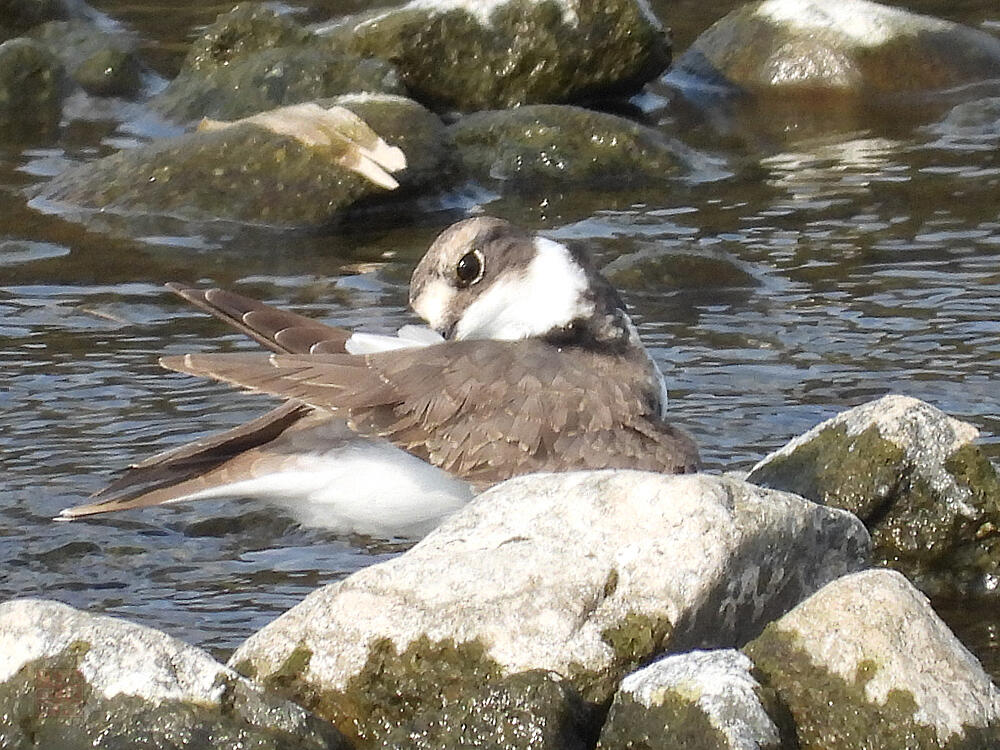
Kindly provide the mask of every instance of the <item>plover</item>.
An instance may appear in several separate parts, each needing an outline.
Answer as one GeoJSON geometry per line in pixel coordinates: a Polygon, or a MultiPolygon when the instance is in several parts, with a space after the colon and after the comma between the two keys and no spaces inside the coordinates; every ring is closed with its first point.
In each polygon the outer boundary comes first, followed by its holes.
{"type": "Polygon", "coordinates": [[[60,520],[184,500],[225,497],[261,497],[287,504],[300,520],[348,532],[385,536],[420,536],[483,489],[510,477],[534,472],[624,468],[676,473],[696,471],[700,460],[692,438],[665,420],[666,392],[662,375],[646,351],[618,293],[582,251],[533,234],[498,218],[479,217],[452,224],[435,240],[412,274],[409,303],[430,327],[405,326],[396,337],[351,332],[226,291],[168,285],[181,296],[252,337],[273,353],[197,354],[162,358],[162,366],[287,399],[282,406],[251,422],[145,460],[93,496],[90,503],[61,511],[60,520]]]}

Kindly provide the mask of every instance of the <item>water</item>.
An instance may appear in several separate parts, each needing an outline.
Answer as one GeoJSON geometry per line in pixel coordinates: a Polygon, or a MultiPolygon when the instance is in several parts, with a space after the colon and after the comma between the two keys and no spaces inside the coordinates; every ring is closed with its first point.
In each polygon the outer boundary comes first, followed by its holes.
{"type": "MultiPolygon", "coordinates": [[[[6,376],[0,389],[0,597],[44,596],[156,626],[224,657],[244,638],[317,587],[399,552],[402,546],[299,527],[271,507],[233,500],[151,509],[79,523],[53,524],[50,517],[102,486],[118,469],[151,453],[255,416],[274,402],[158,369],[157,356],[197,350],[226,351],[253,346],[162,289],[168,280],[224,286],[340,324],[387,332],[413,319],[405,308],[408,273],[435,233],[460,215],[435,211],[400,221],[374,215],[324,233],[281,232],[228,225],[151,221],[143,225],[44,214],[27,207],[20,191],[75,162],[101,156],[152,132],[140,109],[112,108],[106,115],[75,119],[53,140],[0,147],[0,367],[6,376]]],[[[704,156],[706,167],[693,178],[637,193],[552,191],[500,198],[484,209],[558,238],[587,242],[622,288],[644,337],[668,378],[673,419],[695,434],[709,471],[747,469],[765,453],[847,407],[893,392],[912,394],[980,427],[985,452],[1000,460],[1000,136],[960,118],[906,108],[873,111],[865,122],[824,126],[824,116],[784,117],[744,113],[724,130],[711,127],[675,103],[656,108],[647,116],[704,156]]],[[[148,14],[144,5],[105,0],[98,7],[141,32],[149,61],[164,75],[171,75],[196,27],[229,7],[175,0],[148,14]]],[[[996,605],[980,605],[970,621],[960,602],[940,607],[996,676],[1000,671],[996,605]]],[[[921,1],[918,9],[1000,32],[1000,13],[994,0],[921,1]]],[[[672,18],[680,48],[728,8],[661,3],[661,17],[672,18]]]]}

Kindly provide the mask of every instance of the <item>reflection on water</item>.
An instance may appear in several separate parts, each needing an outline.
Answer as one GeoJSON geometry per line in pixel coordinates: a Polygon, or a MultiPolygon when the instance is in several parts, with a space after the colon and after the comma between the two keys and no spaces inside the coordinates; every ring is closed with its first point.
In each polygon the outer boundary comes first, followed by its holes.
{"type": "MultiPolygon", "coordinates": [[[[157,132],[134,111],[70,123],[53,142],[4,147],[0,154],[0,366],[7,376],[0,390],[4,426],[0,433],[0,596],[50,596],[87,609],[122,614],[223,653],[313,589],[399,551],[395,546],[298,527],[274,508],[236,501],[150,509],[81,523],[55,524],[50,517],[103,485],[114,471],[151,453],[253,417],[273,402],[159,370],[158,356],[195,350],[224,351],[253,346],[162,290],[165,280],[219,284],[340,324],[387,332],[413,319],[405,309],[408,272],[436,232],[457,214],[433,212],[406,221],[368,216],[324,233],[307,234],[219,224],[44,213],[24,205],[23,187],[157,132]]],[[[558,192],[500,197],[483,208],[563,239],[588,243],[621,287],[669,383],[672,417],[696,436],[710,471],[746,469],[771,449],[845,408],[893,391],[910,394],[979,426],[988,455],[1000,459],[1000,108],[989,97],[955,109],[934,124],[903,126],[888,113],[872,129],[788,137],[719,137],[704,127],[669,133],[706,152],[706,163],[728,165],[728,173],[631,194],[558,192]]],[[[106,0],[99,7],[139,29],[161,70],[170,72],[193,29],[226,8],[175,0],[152,15],[141,5],[106,0]]],[[[997,632],[979,621],[964,624],[967,635],[997,674],[997,632]]],[[[676,11],[688,26],[712,21],[682,2],[676,11]]],[[[984,0],[970,14],[993,8],[984,0]]]]}

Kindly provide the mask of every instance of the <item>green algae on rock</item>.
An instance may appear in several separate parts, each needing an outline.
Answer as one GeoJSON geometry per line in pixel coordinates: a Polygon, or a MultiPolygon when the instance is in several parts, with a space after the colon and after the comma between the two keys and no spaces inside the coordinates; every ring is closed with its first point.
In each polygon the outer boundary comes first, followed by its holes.
{"type": "Polygon", "coordinates": [[[397,8],[380,10],[334,22],[319,32],[328,36],[333,47],[394,62],[412,96],[433,109],[469,111],[504,108],[533,103],[564,103],[596,96],[631,92],[662,71],[670,62],[670,45],[665,31],[644,2],[633,0],[494,0],[485,3],[468,0],[415,0],[397,8]]]}
{"type": "Polygon", "coordinates": [[[901,570],[923,590],[933,595],[983,593],[995,590],[1000,577],[1000,481],[992,464],[972,442],[978,433],[973,426],[953,420],[920,400],[890,396],[845,412],[820,425],[760,462],[750,473],[747,481],[796,493],[818,502],[849,510],[865,521],[872,535],[875,562],[901,570]]]}
{"type": "MultiPolygon", "coordinates": [[[[340,164],[345,155],[343,142],[313,145],[297,137],[245,122],[217,130],[200,131],[162,140],[72,168],[41,187],[36,197],[52,203],[123,213],[168,215],[199,220],[221,219],[274,225],[317,226],[331,221],[359,201],[387,195],[388,191],[340,164]]],[[[440,123],[415,103],[401,98],[353,97],[342,101],[345,108],[364,113],[371,127],[392,145],[401,128],[407,139],[404,149],[433,142],[440,134],[440,123]],[[386,117],[385,130],[377,117],[381,114],[386,117]]],[[[430,149],[414,161],[419,167],[397,173],[402,189],[415,188],[434,175],[430,163],[443,149],[430,149]]]]}
{"type": "Polygon", "coordinates": [[[52,21],[32,30],[30,37],[42,44],[54,55],[60,59],[74,81],[89,93],[98,96],[115,96],[132,97],[138,94],[142,85],[142,66],[133,53],[138,41],[126,33],[109,33],[90,21],[76,20],[72,21],[52,21]]]}
{"type": "Polygon", "coordinates": [[[26,38],[18,38],[0,44],[0,138],[10,136],[34,135],[40,131],[54,130],[60,122],[64,97],[68,91],[66,72],[59,60],[37,42],[26,38]]]}
{"type": "Polygon", "coordinates": [[[0,42],[19,36],[39,25],[49,21],[62,20],[67,20],[77,14],[75,10],[67,0],[1,0],[0,5],[0,42]]]}
{"type": "Polygon", "coordinates": [[[743,649],[752,658],[760,680],[774,691],[794,722],[796,745],[801,750],[850,750],[861,747],[883,750],[937,749],[987,750],[1000,744],[1000,694],[973,656],[958,641],[921,596],[900,574],[883,569],[850,575],[828,585],[773,624],[743,649]]]}
{"type": "Polygon", "coordinates": [[[598,747],[602,750],[615,750],[619,748],[642,748],[646,750],[776,750],[785,746],[779,729],[769,714],[778,712],[772,692],[762,687],[750,673],[752,663],[742,654],[729,650],[695,651],[665,657],[630,675],[622,681],[602,730],[598,747]]]}
{"type": "Polygon", "coordinates": [[[508,481],[479,496],[408,552],[319,590],[247,640],[230,661],[261,684],[283,690],[340,727],[374,743],[373,718],[385,714],[384,705],[402,707],[394,722],[415,736],[434,737],[444,724],[440,711],[488,722],[486,703],[516,708],[544,699],[544,733],[565,733],[596,741],[595,722],[606,709],[621,678],[638,665],[693,640],[744,642],[774,617],[827,581],[865,564],[868,537],[857,518],[783,493],[763,491],[736,480],[699,475],[669,477],[626,470],[530,476],[508,481]],[[441,702],[441,685],[449,686],[447,706],[441,702]],[[379,707],[364,702],[380,694],[379,707]],[[399,695],[409,696],[404,703],[391,703],[399,695]]]}
{"type": "Polygon", "coordinates": [[[71,750],[98,747],[113,750],[136,748],[172,750],[183,747],[209,747],[233,750],[251,747],[261,750],[332,750],[346,747],[345,741],[334,728],[284,700],[263,693],[203,652],[151,629],[113,618],[86,614],[53,601],[17,600],[0,604],[0,736],[5,747],[71,750]]]}
{"type": "Polygon", "coordinates": [[[677,175],[685,165],[678,147],[660,132],[618,116],[566,105],[528,105],[509,110],[480,112],[462,117],[449,130],[465,172],[482,181],[493,181],[524,188],[556,181],[603,186],[640,184],[661,181],[677,175]]]}
{"type": "Polygon", "coordinates": [[[1000,76],[1000,40],[983,31],[866,0],[839,0],[833,4],[816,0],[760,0],[734,10],[702,34],[678,60],[666,79],[686,88],[726,87],[760,96],[781,92],[847,92],[858,97],[943,90],[1000,76]]]}
{"type": "Polygon", "coordinates": [[[394,67],[386,61],[332,50],[309,31],[294,21],[260,4],[247,2],[218,17],[193,44],[178,75],[152,102],[154,109],[178,122],[201,118],[236,119],[273,108],[355,92],[402,94],[404,90],[394,67]]]}

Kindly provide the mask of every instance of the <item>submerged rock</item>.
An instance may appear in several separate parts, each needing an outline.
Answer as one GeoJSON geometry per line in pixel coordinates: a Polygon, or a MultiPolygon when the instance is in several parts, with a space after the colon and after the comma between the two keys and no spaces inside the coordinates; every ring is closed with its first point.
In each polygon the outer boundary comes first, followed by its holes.
{"type": "Polygon", "coordinates": [[[675,175],[683,165],[678,149],[664,134],[621,117],[566,105],[530,105],[513,109],[475,113],[462,118],[449,129],[465,172],[483,181],[496,181],[521,187],[557,181],[604,186],[645,183],[663,180],[675,175]]]}
{"type": "Polygon", "coordinates": [[[68,90],[65,70],[58,60],[39,43],[25,38],[18,38],[0,44],[0,137],[30,135],[56,128],[60,122],[63,100],[68,90]]]}
{"type": "Polygon", "coordinates": [[[842,413],[821,424],[764,459],[749,472],[748,482],[796,493],[815,501],[851,511],[865,521],[872,535],[875,562],[901,570],[923,590],[934,595],[996,591],[1000,581],[1000,480],[992,464],[972,442],[979,433],[973,426],[951,418],[924,402],[903,396],[888,396],[842,413]]]}
{"type": "Polygon", "coordinates": [[[336,49],[388,60],[396,65],[410,94],[433,109],[469,111],[504,108],[533,103],[559,103],[577,101],[585,98],[632,91],[661,72],[670,62],[670,43],[662,26],[642,0],[489,0],[414,0],[397,8],[376,11],[339,21],[321,30],[336,49]]]}
{"type": "Polygon", "coordinates": [[[402,94],[404,89],[393,66],[386,61],[333,51],[302,26],[259,4],[248,2],[220,16],[193,44],[178,75],[153,102],[154,109],[171,118],[186,121],[203,117],[235,119],[277,107],[355,92],[402,94]]]}
{"type": "MultiPolygon", "coordinates": [[[[295,122],[296,132],[259,116],[219,129],[207,129],[128,150],[68,170],[42,186],[36,198],[58,204],[124,213],[169,215],[192,219],[220,219],[277,225],[316,226],[330,221],[359,201],[384,196],[391,183],[371,181],[350,164],[357,155],[349,132],[344,138],[336,137],[336,123],[328,127],[317,116],[311,123],[308,116],[295,122]]],[[[412,167],[395,174],[403,191],[422,185],[436,175],[432,164],[445,149],[439,142],[442,128],[436,118],[414,102],[396,97],[348,97],[324,103],[341,105],[362,117],[389,145],[401,148],[412,167]]],[[[297,105],[315,114],[324,111],[317,105],[297,105]]],[[[284,120],[279,109],[273,119],[284,120]]]]}
{"type": "Polygon", "coordinates": [[[99,96],[117,96],[130,97],[138,94],[142,85],[142,66],[134,54],[135,40],[128,35],[121,33],[108,33],[89,21],[77,20],[49,22],[33,30],[31,36],[62,61],[73,80],[89,93],[99,96]]]}
{"type": "Polygon", "coordinates": [[[688,88],[730,88],[754,94],[818,92],[847,92],[859,96],[940,90],[1000,76],[1000,40],[980,30],[866,0],[764,0],[739,7],[703,33],[676,63],[667,80],[688,88]]]}
{"type": "Polygon", "coordinates": [[[729,645],[746,641],[765,624],[829,580],[864,566],[869,538],[860,523],[849,514],[730,479],[697,475],[670,477],[628,470],[527,476],[510,480],[483,494],[405,554],[319,590],[246,641],[231,658],[234,667],[265,685],[276,687],[368,745],[431,730],[442,744],[532,747],[492,706],[510,706],[516,718],[530,712],[533,727],[571,727],[580,740],[597,738],[586,717],[609,702],[622,676],[659,653],[704,644],[729,645]],[[525,709],[538,695],[545,696],[543,707],[525,709]]]}
{"type": "Polygon", "coordinates": [[[791,715],[799,750],[852,750],[856,748],[962,748],[966,750],[988,750],[1000,746],[1000,694],[973,655],[966,650],[933,611],[923,596],[900,574],[882,569],[847,576],[828,585],[766,629],[761,636],[744,647],[764,684],[774,690],[791,715]]]}
{"type": "Polygon", "coordinates": [[[293,704],[267,695],[201,650],[152,629],[115,618],[84,613],[57,602],[25,599],[0,603],[0,740],[5,748],[58,748],[69,750],[92,748],[215,748],[230,750],[252,747],[261,750],[324,750],[347,747],[335,729],[293,704]]]}
{"type": "Polygon", "coordinates": [[[67,0],[1,0],[0,5],[0,41],[4,41],[21,35],[33,28],[48,21],[61,20],[66,20],[75,15],[74,6],[67,0]]]}
{"type": "Polygon", "coordinates": [[[776,713],[773,695],[762,687],[751,673],[753,664],[745,655],[733,650],[697,651],[666,657],[626,677],[619,688],[600,736],[599,750],[638,748],[645,750],[673,750],[690,747],[715,748],[719,750],[778,750],[783,747],[779,730],[768,712],[776,713]]]}

